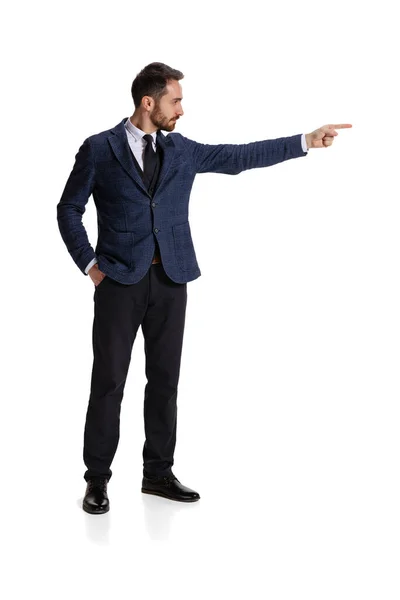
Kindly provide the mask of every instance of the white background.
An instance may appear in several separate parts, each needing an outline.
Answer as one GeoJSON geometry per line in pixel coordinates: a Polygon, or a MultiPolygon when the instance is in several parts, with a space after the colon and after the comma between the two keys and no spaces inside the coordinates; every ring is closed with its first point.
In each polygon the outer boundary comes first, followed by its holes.
{"type": "MultiPolygon", "coordinates": [[[[115,2],[18,2],[3,14],[1,255],[2,424],[1,439],[2,511],[1,544],[6,553],[1,586],[8,600],[20,599],[29,594],[45,599],[127,598],[267,598],[271,600],[399,600],[399,464],[400,256],[398,174],[398,34],[393,2],[201,2],[115,2]],[[141,494],[143,430],[144,353],[141,329],[136,338],[121,413],[121,436],[108,488],[111,510],[104,516],[89,516],[80,509],[85,489],[82,446],[92,364],[93,283],[74,264],[58,231],[55,209],[84,138],[114,126],[134,112],[130,86],[138,71],[154,60],[183,71],[183,116],[174,130],[201,143],[243,143],[310,132],[326,124],[352,123],[352,129],[339,130],[332,147],[310,150],[308,156],[236,175],[202,174],[196,177],[190,200],[190,224],[202,276],[188,285],[188,302],[178,401],[178,428],[174,472],[182,483],[200,492],[201,501],[188,505],[141,494]]],[[[90,197],[83,221],[94,248],[97,230],[95,205],[90,197]]]]}

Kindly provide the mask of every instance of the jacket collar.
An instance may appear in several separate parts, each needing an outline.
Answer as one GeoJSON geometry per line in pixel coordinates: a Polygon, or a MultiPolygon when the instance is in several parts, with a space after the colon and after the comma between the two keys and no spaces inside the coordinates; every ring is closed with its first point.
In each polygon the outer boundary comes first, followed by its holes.
{"type": "MultiPolygon", "coordinates": [[[[125,123],[128,117],[125,117],[120,123],[110,130],[110,134],[108,140],[116,157],[127,174],[151,197],[134,164],[132,155],[127,138],[125,123]]],[[[157,143],[161,147],[163,156],[157,186],[157,191],[159,190],[168,171],[175,153],[175,146],[172,137],[164,135],[161,130],[157,130],[157,143]]]]}

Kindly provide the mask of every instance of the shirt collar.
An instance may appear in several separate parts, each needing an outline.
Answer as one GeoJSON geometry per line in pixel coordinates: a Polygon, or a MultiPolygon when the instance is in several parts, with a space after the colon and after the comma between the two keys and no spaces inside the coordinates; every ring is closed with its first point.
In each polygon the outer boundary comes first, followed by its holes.
{"type": "MultiPolygon", "coordinates": [[[[129,118],[125,121],[125,126],[128,131],[132,134],[135,139],[135,141],[140,141],[146,133],[141,130],[134,125],[133,125],[129,118]]],[[[157,130],[151,134],[153,138],[153,142],[156,143],[157,130]]]]}

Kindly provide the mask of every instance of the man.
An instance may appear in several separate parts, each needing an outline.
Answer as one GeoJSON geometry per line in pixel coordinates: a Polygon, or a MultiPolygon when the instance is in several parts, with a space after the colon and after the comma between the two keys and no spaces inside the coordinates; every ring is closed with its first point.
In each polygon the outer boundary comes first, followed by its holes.
{"type": "Polygon", "coordinates": [[[196,174],[207,172],[237,174],[248,169],[271,166],[283,161],[307,155],[308,148],[330,147],[338,128],[346,128],[352,125],[326,125],[310,133],[240,145],[228,144],[208,145],[195,142],[175,132],[165,137],[161,131],[174,132],[176,121],[183,115],[181,80],[184,74],[161,63],[151,63],[136,76],[131,88],[135,109],[133,115],[122,120],[114,127],[85,139],[76,156],[74,165],[56,210],[60,233],[74,261],[83,273],[90,276],[94,284],[93,363],[90,395],[85,423],[83,457],[87,469],[84,475],[87,485],[82,507],[88,513],[101,514],[109,510],[107,485],[112,473],[110,468],[119,442],[120,409],[134,342],[138,328],[142,327],[145,345],[147,383],[144,394],[145,443],[143,449],[143,469],[142,492],[185,502],[197,501],[200,497],[197,492],[181,484],[172,471],[177,421],[177,395],[187,297],[187,283],[201,276],[192,241],[188,217],[189,196],[196,174]],[[96,206],[98,219],[98,238],[95,252],[90,244],[81,220],[91,193],[96,206]]]}

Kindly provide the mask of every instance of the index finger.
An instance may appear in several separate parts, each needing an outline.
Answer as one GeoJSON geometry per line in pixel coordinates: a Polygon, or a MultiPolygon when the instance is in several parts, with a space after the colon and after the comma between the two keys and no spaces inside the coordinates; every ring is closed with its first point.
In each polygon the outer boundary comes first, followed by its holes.
{"type": "Polygon", "coordinates": [[[352,126],[352,124],[338,124],[336,125],[332,125],[330,126],[336,128],[334,129],[340,128],[338,129],[347,128],[351,128],[352,126]]]}

